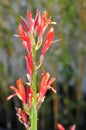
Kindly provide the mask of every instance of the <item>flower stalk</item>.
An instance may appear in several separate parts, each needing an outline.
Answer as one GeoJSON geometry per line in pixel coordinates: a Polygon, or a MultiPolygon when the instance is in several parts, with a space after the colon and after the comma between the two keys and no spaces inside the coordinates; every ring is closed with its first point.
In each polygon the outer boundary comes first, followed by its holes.
{"type": "Polygon", "coordinates": [[[36,50],[35,48],[33,52],[34,58],[34,69],[33,76],[32,81],[33,79],[32,85],[32,89],[33,87],[34,93],[32,103],[33,105],[31,115],[31,130],[37,130],[37,107],[36,109],[37,105],[37,95],[36,97],[37,93],[37,83],[36,79],[37,77],[36,64],[36,50]]]}
{"type": "Polygon", "coordinates": [[[27,76],[28,82],[27,80],[26,86],[24,86],[21,79],[17,80],[16,83],[17,88],[13,86],[10,87],[15,93],[9,96],[7,99],[8,100],[15,96],[16,96],[21,100],[23,108],[16,108],[17,114],[18,117],[20,122],[25,126],[27,130],[37,130],[37,124],[38,112],[43,102],[47,91],[50,89],[55,93],[57,92],[51,87],[52,84],[55,80],[55,78],[50,78],[50,76],[49,72],[45,72],[44,69],[42,73],[42,78],[40,82],[40,84],[37,89],[37,72],[38,70],[41,66],[43,62],[44,57],[47,51],[52,44],[53,43],[54,35],[54,29],[52,26],[49,30],[46,36],[45,35],[45,40],[43,40],[45,30],[46,30],[49,24],[55,24],[55,22],[51,22],[51,18],[49,18],[47,17],[47,13],[45,10],[41,15],[39,11],[37,9],[36,13],[36,17],[32,19],[32,15],[29,9],[27,12],[27,16],[28,24],[26,21],[22,16],[20,16],[22,23],[23,24],[19,24],[18,29],[18,34],[17,36],[22,40],[22,44],[25,49],[26,49],[27,53],[25,57],[27,70],[27,76]],[[42,45],[42,49],[38,61],[37,58],[37,52],[40,48],[42,45]]]}

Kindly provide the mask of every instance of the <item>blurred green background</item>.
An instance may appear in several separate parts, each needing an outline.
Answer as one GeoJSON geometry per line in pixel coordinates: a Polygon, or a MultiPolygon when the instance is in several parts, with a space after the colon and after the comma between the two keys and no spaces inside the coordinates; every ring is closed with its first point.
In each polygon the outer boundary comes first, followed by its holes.
{"type": "MultiPolygon", "coordinates": [[[[25,83],[26,77],[26,68],[24,56],[25,55],[25,51],[21,45],[21,41],[12,35],[17,34],[17,29],[18,25],[21,21],[20,20],[20,14],[26,19],[26,13],[27,9],[31,10],[32,14],[35,16],[36,9],[39,9],[41,12],[45,10],[47,11],[49,16],[51,16],[52,20],[58,23],[55,26],[55,39],[63,39],[59,42],[54,44],[50,49],[47,54],[44,65],[45,69],[50,72],[52,76],[56,76],[56,82],[54,85],[57,91],[56,95],[51,93],[50,91],[47,93],[45,101],[42,106],[39,112],[38,125],[38,130],[56,130],[56,123],[59,122],[63,124],[67,130],[68,130],[70,125],[76,124],[76,130],[86,130],[86,0],[30,0],[0,0],[0,126],[1,130],[9,129],[14,130],[24,130],[24,127],[18,121],[16,115],[15,106],[19,107],[22,105],[16,97],[7,103],[6,98],[11,92],[9,86],[13,84],[15,85],[15,81],[21,77],[25,83]]],[[[41,75],[39,72],[39,77],[41,75]]]]}

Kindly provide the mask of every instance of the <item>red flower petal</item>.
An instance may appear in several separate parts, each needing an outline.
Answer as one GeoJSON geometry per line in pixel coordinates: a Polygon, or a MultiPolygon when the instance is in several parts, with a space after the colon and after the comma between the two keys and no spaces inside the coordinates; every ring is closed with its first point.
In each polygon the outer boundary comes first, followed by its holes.
{"type": "Polygon", "coordinates": [[[50,24],[51,20],[50,18],[47,18],[47,12],[45,10],[42,14],[42,17],[39,17],[39,24],[37,29],[39,37],[43,37],[42,36],[44,32],[48,26],[50,24]]]}
{"type": "Polygon", "coordinates": [[[20,79],[16,81],[16,84],[19,92],[22,98],[22,101],[25,102],[26,102],[26,101],[25,88],[24,87],[21,79],[20,79]]]}
{"type": "Polygon", "coordinates": [[[19,36],[24,42],[26,39],[26,35],[24,31],[23,27],[20,23],[18,27],[19,36]]]}
{"type": "Polygon", "coordinates": [[[16,96],[16,92],[15,94],[13,94],[7,97],[7,100],[9,100],[15,96],[16,96]]]}
{"type": "Polygon", "coordinates": [[[65,130],[65,129],[59,122],[57,125],[58,130],[65,130]]]}
{"type": "Polygon", "coordinates": [[[71,126],[70,125],[70,130],[75,130],[76,125],[75,127],[75,125],[71,126]]]}
{"type": "Polygon", "coordinates": [[[15,93],[11,95],[6,99],[9,100],[13,97],[16,96],[24,103],[26,102],[26,98],[24,86],[23,87],[22,80],[20,79],[16,81],[17,88],[13,86],[10,86],[10,87],[15,93]]]}
{"type": "Polygon", "coordinates": [[[38,27],[39,23],[39,17],[40,13],[37,9],[36,14],[36,16],[34,22],[34,29],[36,29],[38,27]]]}
{"type": "Polygon", "coordinates": [[[25,112],[20,108],[16,108],[17,114],[18,117],[20,122],[24,124],[26,127],[28,124],[28,118],[25,112]]]}
{"type": "Polygon", "coordinates": [[[27,12],[27,16],[30,27],[30,31],[32,34],[33,30],[34,22],[32,18],[32,15],[29,9],[27,12]]]}
{"type": "Polygon", "coordinates": [[[32,88],[29,86],[27,86],[26,89],[26,93],[27,103],[29,104],[29,108],[32,108],[32,104],[33,92],[32,88]]]}
{"type": "Polygon", "coordinates": [[[50,85],[54,82],[55,78],[51,78],[50,80],[50,74],[49,73],[45,73],[44,72],[43,77],[41,81],[39,95],[39,97],[42,99],[45,95],[48,90],[49,89],[54,90],[52,91],[56,92],[50,85]]]}
{"type": "Polygon", "coordinates": [[[23,25],[27,32],[30,32],[30,29],[27,23],[23,17],[21,15],[20,17],[22,21],[23,25]]]}
{"type": "Polygon", "coordinates": [[[32,76],[33,72],[33,60],[32,53],[29,54],[25,56],[25,57],[27,65],[27,71],[30,77],[32,76]]]}
{"type": "Polygon", "coordinates": [[[53,41],[54,35],[53,28],[50,28],[50,29],[46,37],[43,48],[42,49],[41,55],[44,56],[46,52],[51,45],[53,41]]]}
{"type": "Polygon", "coordinates": [[[20,39],[21,38],[23,42],[22,43],[25,48],[30,52],[31,50],[31,42],[29,37],[28,34],[25,33],[21,24],[20,24],[18,28],[19,34],[20,39]]]}

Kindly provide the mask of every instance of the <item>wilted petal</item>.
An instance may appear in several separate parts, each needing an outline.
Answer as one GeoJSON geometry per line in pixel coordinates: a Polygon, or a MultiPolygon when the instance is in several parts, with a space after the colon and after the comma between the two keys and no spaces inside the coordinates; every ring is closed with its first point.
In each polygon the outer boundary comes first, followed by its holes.
{"type": "Polygon", "coordinates": [[[28,125],[30,125],[30,123],[26,114],[25,111],[24,111],[20,108],[16,108],[17,114],[18,117],[20,122],[24,124],[26,128],[28,125]]]}

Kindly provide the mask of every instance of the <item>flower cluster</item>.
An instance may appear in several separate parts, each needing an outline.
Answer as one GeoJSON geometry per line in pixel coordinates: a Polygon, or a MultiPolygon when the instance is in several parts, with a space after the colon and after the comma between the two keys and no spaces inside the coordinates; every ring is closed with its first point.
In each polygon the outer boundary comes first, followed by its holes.
{"type": "MultiPolygon", "coordinates": [[[[58,123],[57,126],[58,130],[65,130],[65,128],[61,125],[63,124],[58,123]]],[[[70,126],[69,130],[75,130],[75,125],[71,126],[70,126]]]]}
{"type": "Polygon", "coordinates": [[[18,34],[17,36],[22,40],[22,44],[25,49],[26,49],[27,53],[25,56],[27,71],[27,75],[28,81],[26,84],[26,86],[24,86],[21,79],[18,79],[16,82],[16,87],[12,86],[9,87],[15,92],[15,93],[9,96],[7,99],[8,100],[15,96],[17,96],[21,101],[23,105],[23,110],[20,108],[16,108],[19,119],[25,126],[26,127],[30,127],[31,113],[35,102],[36,106],[36,110],[38,111],[43,101],[47,91],[50,89],[54,92],[56,93],[56,91],[51,86],[52,84],[55,80],[55,78],[50,78],[50,76],[49,72],[42,71],[42,78],[39,87],[38,92],[37,90],[37,86],[36,82],[37,78],[37,72],[39,68],[43,62],[44,57],[46,53],[49,48],[53,43],[54,35],[54,29],[55,28],[51,27],[45,37],[45,39],[43,38],[45,30],[46,30],[49,24],[55,24],[55,22],[51,22],[51,18],[49,17],[48,19],[46,10],[42,14],[42,16],[38,10],[36,12],[36,16],[37,17],[33,18],[31,13],[29,9],[27,12],[27,23],[26,21],[22,16],[20,17],[22,22],[22,24],[19,24],[18,29],[18,34]],[[37,62],[37,53],[38,49],[42,46],[41,52],[39,58],[37,62]]]}

